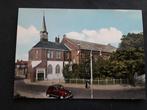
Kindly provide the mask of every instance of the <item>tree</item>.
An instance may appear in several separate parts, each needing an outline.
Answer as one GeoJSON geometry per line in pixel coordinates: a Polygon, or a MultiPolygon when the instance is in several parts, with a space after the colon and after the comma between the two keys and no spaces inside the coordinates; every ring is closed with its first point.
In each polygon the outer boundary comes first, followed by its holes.
{"type": "Polygon", "coordinates": [[[143,49],[136,49],[138,48],[134,49],[120,50],[118,50],[114,53],[112,54],[110,58],[111,64],[112,66],[113,64],[113,70],[112,68],[113,75],[114,77],[127,78],[131,80],[133,79],[130,79],[134,77],[133,76],[135,73],[136,72],[141,75],[142,74],[144,74],[144,53],[143,49]]]}
{"type": "Polygon", "coordinates": [[[132,33],[128,33],[127,35],[123,35],[121,41],[122,39],[122,41],[119,46],[120,49],[134,48],[144,48],[144,42],[143,33],[142,32],[140,33],[136,33],[138,34],[132,33]]]}
{"type": "Polygon", "coordinates": [[[84,78],[85,69],[84,66],[85,68],[84,64],[78,64],[80,65],[76,64],[73,64],[72,67],[72,71],[69,70],[70,65],[68,64],[64,66],[63,71],[63,76],[68,79],[75,78],[84,78]]]}
{"type": "Polygon", "coordinates": [[[69,79],[73,77],[73,75],[71,71],[69,70],[69,66],[71,65],[68,64],[64,66],[63,70],[63,74],[64,78],[69,79]]]}
{"type": "Polygon", "coordinates": [[[99,56],[96,62],[93,62],[93,78],[96,79],[102,79],[107,78],[112,76],[112,68],[111,70],[112,66],[111,68],[111,63],[109,59],[103,59],[103,57],[99,56]]]}
{"type": "MultiPolygon", "coordinates": [[[[133,34],[135,33],[128,33],[127,35],[123,35],[122,42],[121,42],[119,47],[116,51],[111,54],[110,59],[103,59],[100,55],[95,63],[95,61],[93,61],[93,78],[95,79],[106,78],[110,77],[111,78],[118,78],[129,79],[130,84],[134,85],[134,75],[136,72],[139,76],[140,75],[145,73],[144,68],[145,63],[144,60],[144,48],[143,33],[133,34]]],[[[64,67],[64,71],[63,73],[65,78],[83,78],[85,79],[90,78],[90,58],[89,60],[79,65],[75,64],[72,67],[72,72],[67,69],[70,66],[68,65],[64,67]]]]}
{"type": "Polygon", "coordinates": [[[124,77],[129,79],[130,83],[130,84],[134,84],[134,74],[136,73],[140,74],[140,75],[145,73],[144,68],[144,46],[143,33],[133,34],[135,33],[128,33],[127,35],[123,35],[122,42],[121,42],[119,47],[116,52],[115,52],[111,55],[110,59],[113,64],[114,65],[115,65],[113,69],[113,73],[118,76],[120,76],[117,74],[120,74],[121,78],[123,75],[124,77]]]}

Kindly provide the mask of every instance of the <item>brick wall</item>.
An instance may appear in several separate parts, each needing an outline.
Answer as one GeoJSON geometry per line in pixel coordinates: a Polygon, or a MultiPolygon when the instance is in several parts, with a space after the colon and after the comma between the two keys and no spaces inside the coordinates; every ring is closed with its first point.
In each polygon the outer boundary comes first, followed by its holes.
{"type": "Polygon", "coordinates": [[[66,47],[67,45],[69,49],[70,47],[70,56],[71,54],[70,58],[71,56],[71,62],[72,60],[73,64],[75,59],[75,63],[79,64],[79,58],[80,54],[76,54],[78,53],[78,47],[67,39],[65,36],[62,41],[62,43],[66,45],[66,47]]]}
{"type": "Polygon", "coordinates": [[[29,52],[29,60],[35,60],[33,61],[37,60],[41,60],[42,59],[42,55],[44,58],[44,55],[41,54],[43,54],[42,51],[44,51],[40,48],[32,48],[29,52]]]}
{"type": "MultiPolygon", "coordinates": [[[[90,51],[88,50],[80,50],[80,53],[78,54],[77,55],[78,51],[78,47],[76,46],[77,45],[68,40],[68,38],[64,37],[62,41],[62,43],[63,43],[71,49],[70,52],[71,50],[71,61],[75,61],[74,60],[76,61],[74,62],[78,64],[83,62],[85,60],[81,58],[81,54],[83,53],[87,53],[89,55],[86,57],[90,58],[90,51]]],[[[108,59],[110,57],[111,53],[106,52],[102,52],[102,56],[104,59],[108,59]]],[[[94,59],[97,59],[100,54],[100,52],[98,51],[94,51],[92,52],[94,59]]]]}
{"type": "MultiPolygon", "coordinates": [[[[29,60],[35,61],[40,60],[45,60],[58,61],[64,61],[64,51],[51,49],[49,50],[53,51],[53,58],[51,58],[49,59],[47,55],[48,49],[34,48],[30,50],[29,53],[29,60]],[[61,52],[61,58],[59,59],[56,58],[56,52],[59,51],[61,52]]],[[[69,53],[70,55],[70,52],[69,53]]]]}
{"type": "Polygon", "coordinates": [[[62,41],[63,44],[67,45],[70,49],[74,50],[78,49],[78,47],[67,39],[65,36],[62,41]]]}

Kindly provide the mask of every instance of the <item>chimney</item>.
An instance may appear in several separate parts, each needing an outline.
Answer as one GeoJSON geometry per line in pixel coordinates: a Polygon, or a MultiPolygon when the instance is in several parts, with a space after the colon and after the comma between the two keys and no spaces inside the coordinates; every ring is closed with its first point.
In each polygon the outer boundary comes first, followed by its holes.
{"type": "Polygon", "coordinates": [[[59,37],[55,37],[55,43],[59,43],[60,42],[60,38],[59,37]]]}
{"type": "Polygon", "coordinates": [[[63,38],[66,37],[66,33],[65,35],[64,33],[63,38]]]}
{"type": "Polygon", "coordinates": [[[55,43],[57,43],[57,37],[55,37],[55,43]]]}
{"type": "Polygon", "coordinates": [[[60,38],[58,36],[57,40],[59,44],[60,42],[60,38]]]}

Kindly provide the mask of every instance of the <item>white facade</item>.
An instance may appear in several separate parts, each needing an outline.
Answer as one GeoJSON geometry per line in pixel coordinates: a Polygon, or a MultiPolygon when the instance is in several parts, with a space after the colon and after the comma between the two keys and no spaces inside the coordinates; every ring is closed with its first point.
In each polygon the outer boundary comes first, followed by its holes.
{"type": "MultiPolygon", "coordinates": [[[[36,75],[35,79],[38,80],[39,80],[39,74],[42,73],[43,74],[42,79],[43,80],[64,80],[63,71],[63,61],[47,61],[47,68],[38,68],[40,67],[36,68],[36,75]],[[50,65],[50,69],[49,67],[50,65]]],[[[34,67],[41,63],[41,61],[32,61],[32,67],[34,67]]],[[[65,65],[69,63],[70,62],[66,61],[64,63],[65,65]]]]}
{"type": "MultiPolygon", "coordinates": [[[[58,80],[56,79],[61,80],[59,79],[63,80],[64,79],[63,74],[63,61],[47,61],[47,79],[50,80],[58,80]],[[51,74],[48,70],[48,67],[49,65],[52,66],[52,71],[51,74]],[[59,71],[57,73],[57,64],[59,68],[58,67],[59,71]]],[[[66,63],[67,63],[67,62],[66,61],[66,63]]]]}

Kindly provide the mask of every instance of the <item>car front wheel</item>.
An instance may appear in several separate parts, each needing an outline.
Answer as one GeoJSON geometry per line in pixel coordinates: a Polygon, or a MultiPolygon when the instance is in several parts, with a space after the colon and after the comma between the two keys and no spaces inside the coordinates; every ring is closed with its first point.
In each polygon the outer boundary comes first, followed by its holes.
{"type": "Polygon", "coordinates": [[[50,97],[50,95],[48,94],[45,96],[50,97]]]}
{"type": "Polygon", "coordinates": [[[60,95],[60,99],[63,99],[65,97],[61,96],[60,95]]]}

